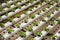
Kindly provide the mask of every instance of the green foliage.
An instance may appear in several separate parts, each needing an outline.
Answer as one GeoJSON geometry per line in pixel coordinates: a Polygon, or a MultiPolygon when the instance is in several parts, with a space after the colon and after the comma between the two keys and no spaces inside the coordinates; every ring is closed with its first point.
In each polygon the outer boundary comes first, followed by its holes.
{"type": "Polygon", "coordinates": [[[14,15],[18,18],[20,17],[20,14],[18,14],[14,15]]]}
{"type": "Polygon", "coordinates": [[[46,16],[49,17],[50,17],[51,14],[47,13],[46,16]]]}
{"type": "Polygon", "coordinates": [[[45,27],[42,29],[48,32],[49,30],[50,29],[45,27]]]}
{"type": "Polygon", "coordinates": [[[24,14],[27,14],[27,11],[23,11],[24,14]]]}
{"type": "Polygon", "coordinates": [[[8,12],[7,11],[5,15],[8,16],[8,12]]]}
{"type": "Polygon", "coordinates": [[[11,33],[15,31],[11,29],[9,29],[7,30],[10,35],[11,33]]]}
{"type": "Polygon", "coordinates": [[[28,38],[28,40],[34,40],[34,38],[28,38]]]}
{"type": "Polygon", "coordinates": [[[31,3],[35,2],[33,1],[35,0],[30,0],[31,3]]]}
{"type": "Polygon", "coordinates": [[[1,23],[1,27],[4,28],[6,26],[4,24],[6,23],[1,23]]]}
{"type": "Polygon", "coordinates": [[[53,40],[58,36],[52,35],[49,37],[53,40]]]}
{"type": "Polygon", "coordinates": [[[18,7],[20,10],[22,6],[18,6],[18,7]]]}
{"type": "Polygon", "coordinates": [[[13,20],[13,18],[8,18],[8,21],[12,22],[13,20]]]}
{"type": "Polygon", "coordinates": [[[40,32],[35,32],[34,34],[37,36],[41,36],[43,34],[40,32]]]}
{"type": "Polygon", "coordinates": [[[36,21],[34,22],[33,23],[34,26],[38,26],[38,22],[36,21]]]}
{"type": "Polygon", "coordinates": [[[26,33],[22,31],[21,31],[17,33],[19,34],[19,35],[24,38],[26,37],[26,33]]]}
{"type": "Polygon", "coordinates": [[[31,31],[33,30],[31,26],[29,27],[27,27],[26,30],[31,31]]]}
{"type": "Polygon", "coordinates": [[[16,27],[19,28],[20,26],[20,24],[16,24],[16,27]]]}
{"type": "Polygon", "coordinates": [[[32,8],[29,8],[30,11],[32,11],[32,8]]]}
{"type": "Polygon", "coordinates": [[[29,20],[25,19],[24,22],[27,23],[28,21],[29,20]]]}
{"type": "Polygon", "coordinates": [[[12,3],[15,5],[18,3],[16,2],[12,3]]]}
{"type": "Polygon", "coordinates": [[[31,17],[29,18],[33,18],[31,19],[35,18],[35,14],[33,14],[29,16],[31,17]]]}
{"type": "Polygon", "coordinates": [[[11,5],[7,5],[7,8],[10,8],[11,5]]]}
{"type": "Polygon", "coordinates": [[[52,26],[56,24],[55,23],[54,21],[50,21],[50,23],[52,26]]]}
{"type": "Polygon", "coordinates": [[[56,20],[58,21],[59,25],[60,23],[60,18],[56,20]]]}

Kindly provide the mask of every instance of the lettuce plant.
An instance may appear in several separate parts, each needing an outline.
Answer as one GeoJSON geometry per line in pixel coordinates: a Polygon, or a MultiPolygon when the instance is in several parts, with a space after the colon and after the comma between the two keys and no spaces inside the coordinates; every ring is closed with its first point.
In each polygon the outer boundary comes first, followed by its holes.
{"type": "Polygon", "coordinates": [[[8,21],[12,22],[13,20],[13,18],[8,18],[8,21]]]}
{"type": "Polygon", "coordinates": [[[17,33],[19,34],[19,35],[24,38],[26,37],[26,33],[22,31],[21,31],[17,33]]]}
{"type": "Polygon", "coordinates": [[[33,14],[29,16],[31,17],[29,18],[33,18],[31,19],[35,18],[35,14],[33,14]]]}
{"type": "Polygon", "coordinates": [[[46,16],[49,17],[50,17],[51,14],[47,13],[46,16]]]}
{"type": "Polygon", "coordinates": [[[9,29],[6,31],[10,34],[15,31],[11,29],[9,29]]]}
{"type": "Polygon", "coordinates": [[[25,19],[24,22],[27,23],[28,21],[29,20],[25,19]]]}
{"type": "Polygon", "coordinates": [[[33,24],[34,26],[38,26],[38,22],[36,21],[34,21],[33,24]]]}
{"type": "Polygon", "coordinates": [[[56,40],[54,39],[58,36],[52,35],[50,37],[52,40],[56,40]]]}
{"type": "Polygon", "coordinates": [[[12,3],[15,5],[18,3],[16,2],[12,3]]]}
{"type": "Polygon", "coordinates": [[[28,40],[34,40],[34,38],[28,38],[28,40]]]}
{"type": "Polygon", "coordinates": [[[31,31],[33,30],[31,26],[29,27],[27,27],[26,30],[31,31]]]}
{"type": "Polygon", "coordinates": [[[42,29],[48,32],[49,30],[50,29],[45,27],[42,29]]]}
{"type": "Polygon", "coordinates": [[[16,24],[16,27],[19,28],[20,28],[20,24],[16,24]]]}
{"type": "Polygon", "coordinates": [[[35,0],[30,0],[31,3],[35,2],[33,1],[35,0]]]}
{"type": "Polygon", "coordinates": [[[27,14],[27,11],[23,11],[24,14],[27,14]]]}
{"type": "Polygon", "coordinates": [[[55,25],[55,22],[54,21],[50,21],[50,25],[53,25],[51,26],[55,25]]]}
{"type": "Polygon", "coordinates": [[[8,12],[7,11],[5,15],[8,16],[8,12]]]}
{"type": "Polygon", "coordinates": [[[22,6],[18,6],[18,7],[20,10],[22,6]]]}
{"type": "Polygon", "coordinates": [[[20,14],[18,14],[14,15],[18,18],[20,17],[20,14]]]}
{"type": "Polygon", "coordinates": [[[40,15],[41,11],[40,11],[36,14],[40,15]]]}
{"type": "Polygon", "coordinates": [[[60,18],[56,20],[58,21],[59,25],[60,23],[60,18]]]}
{"type": "Polygon", "coordinates": [[[41,36],[43,34],[40,32],[35,32],[34,34],[37,36],[41,36]]]}
{"type": "Polygon", "coordinates": [[[7,8],[10,8],[11,5],[7,5],[7,8]]]}
{"type": "Polygon", "coordinates": [[[32,11],[32,8],[29,8],[30,11],[32,11]]]}
{"type": "Polygon", "coordinates": [[[4,24],[6,23],[1,23],[1,27],[4,28],[6,26],[4,24]]]}

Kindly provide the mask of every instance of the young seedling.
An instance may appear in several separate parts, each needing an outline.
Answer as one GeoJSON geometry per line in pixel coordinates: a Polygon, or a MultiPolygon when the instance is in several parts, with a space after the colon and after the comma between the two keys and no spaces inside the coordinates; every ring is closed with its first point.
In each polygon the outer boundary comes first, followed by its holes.
{"type": "Polygon", "coordinates": [[[1,13],[3,9],[3,8],[1,6],[0,11],[1,13]]]}
{"type": "Polygon", "coordinates": [[[48,32],[49,30],[50,29],[45,27],[42,29],[48,32]]]}
{"type": "Polygon", "coordinates": [[[60,8],[56,7],[56,11],[60,10],[58,9],[60,8]]]}
{"type": "Polygon", "coordinates": [[[0,33],[0,40],[4,40],[4,38],[0,33]]]}
{"type": "Polygon", "coordinates": [[[22,6],[18,6],[18,7],[20,10],[22,6]]]}
{"type": "Polygon", "coordinates": [[[55,3],[53,2],[48,3],[51,5],[52,5],[55,3]]]}
{"type": "Polygon", "coordinates": [[[16,2],[12,3],[15,5],[18,3],[16,2]]]}
{"type": "Polygon", "coordinates": [[[15,12],[16,9],[11,9],[12,12],[15,12]]]}
{"type": "Polygon", "coordinates": [[[36,9],[38,6],[39,5],[35,5],[36,9]]]}
{"type": "Polygon", "coordinates": [[[18,14],[14,15],[18,18],[20,17],[20,14],[18,14]]]}
{"type": "Polygon", "coordinates": [[[35,0],[30,0],[31,3],[35,2],[33,1],[35,0]]]}
{"type": "Polygon", "coordinates": [[[58,36],[52,35],[50,37],[52,40],[56,40],[54,39],[58,36]]]}
{"type": "Polygon", "coordinates": [[[6,31],[10,34],[15,31],[11,29],[9,29],[6,31]]]}
{"type": "Polygon", "coordinates": [[[42,2],[39,2],[39,5],[42,5],[42,2]]]}
{"type": "Polygon", "coordinates": [[[4,24],[6,23],[1,23],[1,27],[4,28],[6,26],[4,24]]]}
{"type": "Polygon", "coordinates": [[[29,16],[31,17],[29,18],[33,18],[31,19],[35,18],[35,14],[33,14],[29,16]]]}
{"type": "Polygon", "coordinates": [[[34,26],[38,26],[38,22],[36,21],[34,22],[33,23],[34,26]]]}
{"type": "Polygon", "coordinates": [[[34,40],[34,38],[28,38],[28,40],[34,40]]]}
{"type": "Polygon", "coordinates": [[[10,8],[11,5],[7,5],[7,8],[10,8]]]}
{"type": "Polygon", "coordinates": [[[24,22],[27,23],[28,21],[29,20],[25,19],[24,22]]]}
{"type": "Polygon", "coordinates": [[[27,14],[27,11],[23,11],[24,14],[27,14]]]}
{"type": "Polygon", "coordinates": [[[19,34],[19,35],[24,38],[26,37],[26,33],[22,31],[21,31],[17,33],[19,34]]]}
{"type": "Polygon", "coordinates": [[[26,28],[26,30],[31,31],[33,30],[32,27],[33,26],[30,26],[26,28]]]}
{"type": "Polygon", "coordinates": [[[32,11],[32,8],[29,8],[30,11],[32,11]]]}
{"type": "Polygon", "coordinates": [[[43,9],[44,13],[46,10],[47,9],[43,9]]]}
{"type": "Polygon", "coordinates": [[[55,25],[55,22],[54,21],[50,21],[50,25],[53,25],[51,26],[55,25]]]}
{"type": "Polygon", "coordinates": [[[45,0],[46,3],[50,1],[49,0],[45,0]]]}
{"type": "Polygon", "coordinates": [[[60,18],[56,20],[58,21],[59,25],[60,23],[60,18]]]}
{"type": "Polygon", "coordinates": [[[19,28],[20,28],[20,24],[16,24],[16,27],[19,28]]]}
{"type": "Polygon", "coordinates": [[[7,11],[5,15],[8,16],[8,12],[7,11]]]}
{"type": "Polygon", "coordinates": [[[22,2],[24,0],[19,0],[19,2],[22,2]]]}
{"type": "Polygon", "coordinates": [[[13,20],[13,18],[8,18],[8,21],[12,22],[13,20]]]}
{"type": "Polygon", "coordinates": [[[45,22],[47,21],[43,19],[42,21],[45,22]]]}
{"type": "Polygon", "coordinates": [[[41,32],[36,32],[34,33],[35,35],[40,37],[42,34],[41,32]]]}
{"type": "Polygon", "coordinates": [[[46,16],[49,17],[50,17],[51,14],[47,13],[46,16]]]}
{"type": "Polygon", "coordinates": [[[40,15],[41,11],[40,12],[39,10],[38,15],[40,15]]]}

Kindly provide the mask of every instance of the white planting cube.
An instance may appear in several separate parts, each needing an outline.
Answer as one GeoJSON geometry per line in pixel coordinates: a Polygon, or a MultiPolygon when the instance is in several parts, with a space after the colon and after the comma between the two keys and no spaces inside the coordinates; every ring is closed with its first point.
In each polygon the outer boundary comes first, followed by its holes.
{"type": "Polygon", "coordinates": [[[14,15],[12,14],[16,14],[13,12],[9,12],[8,15],[9,16],[14,15]]]}
{"type": "Polygon", "coordinates": [[[19,8],[15,10],[15,14],[16,13],[20,12],[21,8],[20,10],[19,8]]]}
{"type": "Polygon", "coordinates": [[[8,17],[4,15],[3,14],[2,19],[6,19],[8,17]]]}
{"type": "Polygon", "coordinates": [[[11,8],[17,7],[15,5],[11,5],[11,8]]]}
{"type": "Polygon", "coordinates": [[[3,8],[5,5],[6,7],[6,3],[2,3],[3,8]]]}

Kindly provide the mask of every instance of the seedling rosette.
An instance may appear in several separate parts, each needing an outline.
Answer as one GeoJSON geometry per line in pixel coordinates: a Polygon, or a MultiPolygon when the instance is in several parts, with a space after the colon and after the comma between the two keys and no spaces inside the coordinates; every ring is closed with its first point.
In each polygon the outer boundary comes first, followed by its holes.
{"type": "Polygon", "coordinates": [[[8,21],[12,22],[13,20],[13,18],[8,18],[8,21]]]}
{"type": "Polygon", "coordinates": [[[35,18],[35,14],[33,14],[29,16],[31,17],[29,18],[33,18],[31,19],[35,18]]]}
{"type": "Polygon", "coordinates": [[[1,23],[1,27],[4,28],[6,26],[4,24],[6,23],[1,23]]]}
{"type": "Polygon", "coordinates": [[[36,21],[34,22],[33,23],[34,26],[38,26],[38,22],[36,21]]]}
{"type": "Polygon", "coordinates": [[[26,33],[22,31],[19,31],[18,33],[21,37],[25,38],[26,37],[26,33]]]}
{"type": "Polygon", "coordinates": [[[20,24],[16,24],[16,27],[19,28],[20,28],[20,24]]]}
{"type": "Polygon", "coordinates": [[[11,29],[9,29],[6,31],[10,34],[15,31],[11,29]]]}
{"type": "Polygon", "coordinates": [[[32,26],[28,27],[27,26],[26,30],[30,31],[34,30],[32,28],[32,26]]]}
{"type": "Polygon", "coordinates": [[[40,37],[42,34],[41,32],[36,32],[34,33],[35,35],[40,37]]]}

